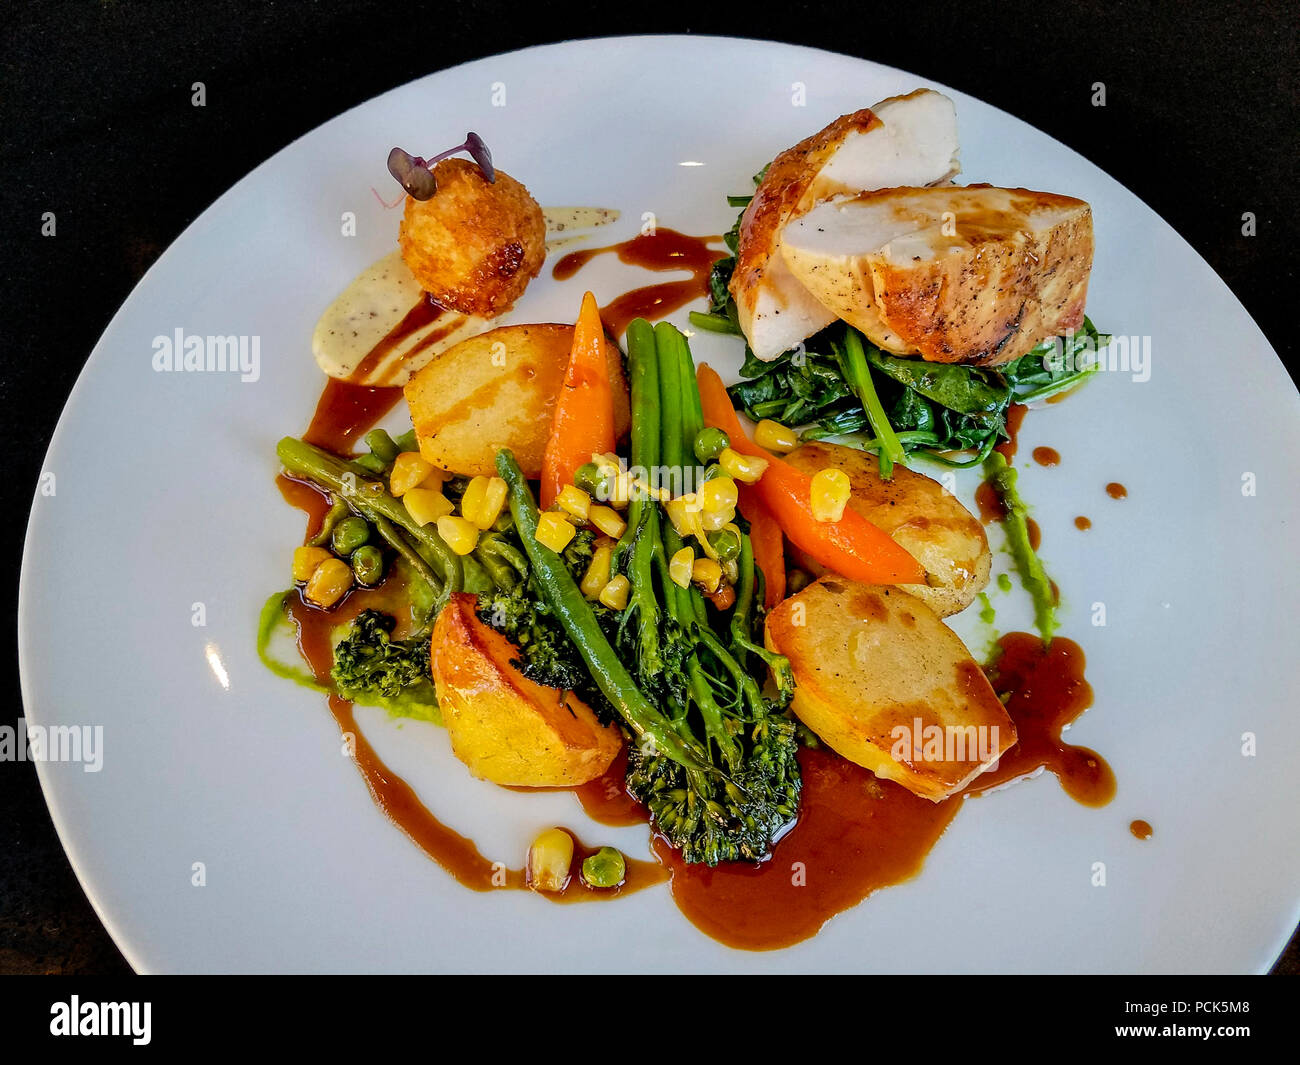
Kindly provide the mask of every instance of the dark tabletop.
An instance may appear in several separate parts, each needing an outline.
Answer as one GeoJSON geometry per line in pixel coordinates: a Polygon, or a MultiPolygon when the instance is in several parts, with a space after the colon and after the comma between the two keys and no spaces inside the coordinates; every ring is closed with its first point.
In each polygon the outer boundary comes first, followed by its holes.
{"type": "MultiPolygon", "coordinates": [[[[8,11],[0,52],[1,266],[5,282],[0,355],[0,402],[11,429],[2,548],[10,564],[0,625],[11,665],[3,724],[20,717],[15,626],[17,577],[26,514],[57,416],[94,342],[143,273],[190,221],[247,171],[300,135],[358,102],[439,68],[536,43],[582,36],[679,32],[776,38],[870,58],[958,88],[1027,120],[1098,163],[1167,219],[1219,273],[1262,327],[1295,376],[1295,348],[1287,320],[1295,304],[1297,234],[1293,171],[1300,154],[1300,62],[1295,4],[1159,3],[922,3],[884,8],[859,3],[785,2],[768,21],[757,4],[537,4],[525,15],[517,2],[399,5],[374,2],[177,4],[119,0],[38,0],[8,11]],[[57,238],[40,236],[41,215],[56,212],[57,238]],[[206,84],[206,107],[190,106],[195,81],[206,84]],[[1256,235],[1242,235],[1244,213],[1256,216],[1256,235]],[[1105,83],[1105,107],[1092,105],[1097,82],[1105,83]]],[[[0,772],[0,972],[114,973],[128,968],[87,903],[59,844],[30,763],[7,762],[0,772]]],[[[1294,939],[1275,971],[1300,973],[1300,952],[1294,939]]]]}

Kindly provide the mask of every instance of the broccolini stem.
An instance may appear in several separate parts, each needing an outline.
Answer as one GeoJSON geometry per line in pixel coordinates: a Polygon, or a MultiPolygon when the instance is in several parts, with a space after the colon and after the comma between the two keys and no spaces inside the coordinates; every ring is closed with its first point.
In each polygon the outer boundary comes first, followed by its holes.
{"type": "MultiPolygon", "coordinates": [[[[655,545],[659,537],[659,510],[657,502],[635,491],[629,503],[628,527],[615,552],[620,568],[624,570],[631,584],[631,598],[619,624],[626,625],[632,618],[638,621],[638,669],[657,676],[665,669],[659,643],[661,636],[658,602],[653,591],[652,571],[655,545]]],[[[629,324],[627,335],[632,413],[631,465],[642,469],[652,476],[660,461],[658,434],[654,429],[661,417],[658,409],[659,387],[654,335],[649,324],[641,318],[629,324]]]]}
{"type": "Polygon", "coordinates": [[[510,449],[503,449],[497,453],[497,470],[507,484],[512,515],[542,595],[585,661],[593,680],[639,740],[649,739],[658,751],[684,766],[708,772],[717,772],[698,743],[689,742],[679,735],[671,722],[644,696],[603,633],[589,603],[581,593],[560,556],[536,540],[538,511],[526,480],[510,449]]]}
{"type": "Polygon", "coordinates": [[[879,476],[886,481],[892,478],[894,464],[903,462],[905,452],[890,423],[875,389],[866,359],[861,336],[855,328],[847,326],[845,331],[844,350],[837,353],[843,375],[859,398],[880,446],[878,454],[879,476]]]}
{"type": "Polygon", "coordinates": [[[427,557],[441,574],[440,603],[463,587],[463,569],[460,559],[432,528],[420,525],[412,519],[403,504],[363,470],[333,455],[293,437],[285,437],[277,444],[277,455],[287,472],[310,480],[332,491],[368,520],[377,525],[376,518],[386,519],[403,530],[420,552],[427,552],[427,557]]]}

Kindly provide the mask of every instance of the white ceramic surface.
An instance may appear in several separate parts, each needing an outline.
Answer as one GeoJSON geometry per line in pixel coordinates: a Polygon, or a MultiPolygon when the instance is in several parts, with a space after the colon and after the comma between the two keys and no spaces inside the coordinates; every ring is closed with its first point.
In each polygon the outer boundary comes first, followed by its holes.
{"type": "MultiPolygon", "coordinates": [[[[434,152],[474,128],[542,203],[614,205],[624,217],[597,242],[633,236],[645,211],[686,233],[722,232],[735,216],[725,203],[767,159],[837,115],[923,84],[912,75],[851,58],[766,42],[682,37],[600,40],[528,49],[433,74],[346,112],[269,159],[207,210],[151,268],[97,344],[64,411],[46,461],[57,491],[37,496],[30,522],[20,600],[22,680],[29,723],[103,726],[103,770],[44,762],[39,775],[63,843],[92,902],[129,960],[139,971],[502,970],[1234,971],[1266,969],[1296,923],[1300,852],[1295,843],[1300,716],[1295,713],[1294,640],[1283,609],[1300,598],[1293,551],[1300,512],[1293,472],[1300,461],[1300,402],[1273,350],[1223,283],[1170,227],[1094,164],[1010,116],[956,92],[965,178],[1070,193],[1093,203],[1098,247],[1088,311],[1103,330],[1151,338],[1151,380],[1104,373],[1080,394],[1027,419],[1021,454],[1042,443],[1062,452],[1059,469],[1022,462],[1022,486],[1043,528],[1043,557],[1064,592],[1063,632],[1084,645],[1097,701],[1068,736],[1105,754],[1120,782],[1112,805],[1087,810],[1044,776],[967,804],[914,881],[879,893],[794,949],[761,955],[732,951],[697,933],[660,889],[599,906],[557,907],[524,893],[472,894],[453,883],[374,808],[320,697],[269,675],[254,656],[254,623],[265,596],[282,585],[302,520],[276,493],[274,440],[305,427],[322,383],[307,344],[317,315],[363,265],[392,248],[399,219],[383,160],[392,144],[434,152]],[[173,332],[261,336],[260,380],[152,370],[152,339],[173,332]],[[1127,831],[1139,816],[1156,827],[1147,843],[1127,831]],[[1107,498],[1109,480],[1127,484],[1127,501],[1107,498]],[[340,235],[346,211],[356,212],[357,236],[340,235]],[[1106,887],[1092,886],[1095,862],[1106,863],[1106,887]],[[194,862],[204,862],[207,886],[192,885],[194,862]],[[1255,756],[1242,756],[1243,733],[1257,736],[1255,756]],[[1105,604],[1106,626],[1093,626],[1093,603],[1105,604]]],[[[380,754],[442,817],[516,865],[534,831],[551,823],[586,824],[568,795],[523,796],[470,779],[438,729],[361,710],[358,717],[380,754]]],[[[571,320],[584,285],[604,301],[646,275],[600,259],[566,286],[541,278],[518,305],[515,320],[571,320]]],[[[735,341],[703,336],[695,354],[733,372],[739,364],[735,341]]],[[[1026,627],[1025,596],[995,595],[1000,628],[1026,627]]],[[[591,829],[584,834],[644,854],[645,831],[591,829]]],[[[972,617],[956,626],[976,646],[988,637],[972,617]]],[[[969,500],[977,474],[958,482],[969,500]]]]}

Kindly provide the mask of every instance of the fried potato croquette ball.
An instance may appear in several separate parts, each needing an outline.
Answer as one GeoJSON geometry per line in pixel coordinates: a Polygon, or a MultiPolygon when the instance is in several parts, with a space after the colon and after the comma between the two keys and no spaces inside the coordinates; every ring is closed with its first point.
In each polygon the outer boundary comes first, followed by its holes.
{"type": "Polygon", "coordinates": [[[402,259],[425,290],[442,306],[465,314],[493,317],[509,309],[544,264],[546,226],[540,207],[523,185],[498,169],[491,184],[472,161],[453,158],[442,161],[432,170],[438,187],[431,199],[420,201],[408,196],[399,236],[402,259]]]}

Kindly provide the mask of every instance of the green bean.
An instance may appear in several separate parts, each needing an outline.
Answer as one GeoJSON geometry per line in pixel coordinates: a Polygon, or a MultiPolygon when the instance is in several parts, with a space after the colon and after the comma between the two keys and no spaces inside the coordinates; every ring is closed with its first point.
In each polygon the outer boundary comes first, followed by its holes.
{"type": "Polygon", "coordinates": [[[364,439],[366,445],[370,450],[386,467],[392,464],[400,452],[397,445],[385,430],[378,428],[368,432],[364,439]]]}
{"type": "Polygon", "coordinates": [[[637,738],[652,742],[659,751],[688,768],[714,773],[707,752],[678,734],[670,721],[644,696],[603,633],[592,609],[559,556],[536,540],[538,512],[526,480],[509,448],[497,453],[497,471],[507,483],[511,510],[535,578],[548,605],[578,650],[596,684],[637,738]]]}
{"type": "Polygon", "coordinates": [[[330,509],[323,518],[321,526],[315,535],[308,540],[308,546],[323,546],[330,541],[334,527],[338,522],[352,513],[351,509],[344,501],[332,496],[334,500],[330,509]]]}
{"type": "Polygon", "coordinates": [[[415,430],[411,429],[394,440],[394,445],[397,449],[399,453],[406,452],[418,451],[418,442],[415,430]]]}
{"type": "Polygon", "coordinates": [[[370,454],[363,454],[357,457],[353,460],[355,464],[373,475],[382,475],[388,468],[386,464],[376,455],[372,453],[370,454]]]}
{"type": "Polygon", "coordinates": [[[691,324],[700,329],[710,332],[737,335],[741,332],[737,324],[725,315],[691,311],[688,316],[691,324]]]}

